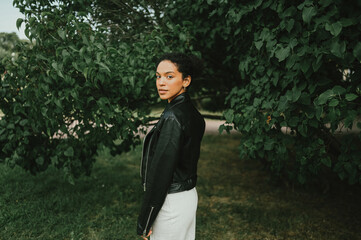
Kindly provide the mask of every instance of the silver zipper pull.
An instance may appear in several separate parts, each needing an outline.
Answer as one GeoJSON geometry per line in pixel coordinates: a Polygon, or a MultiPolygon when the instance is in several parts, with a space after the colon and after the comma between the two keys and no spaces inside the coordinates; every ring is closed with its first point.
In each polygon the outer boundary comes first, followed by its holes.
{"type": "Polygon", "coordinates": [[[146,191],[146,184],[144,182],[143,185],[144,191],[146,191]]]}

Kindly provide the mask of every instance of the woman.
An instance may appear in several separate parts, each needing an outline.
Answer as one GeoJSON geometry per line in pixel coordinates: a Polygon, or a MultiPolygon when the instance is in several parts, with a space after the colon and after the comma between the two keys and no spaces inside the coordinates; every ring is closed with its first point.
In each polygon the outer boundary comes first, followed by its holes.
{"type": "Polygon", "coordinates": [[[140,170],[145,193],[140,213],[138,219],[137,233],[145,239],[151,235],[150,240],[195,240],[195,220],[198,198],[195,187],[197,179],[197,164],[200,153],[200,144],[204,133],[205,125],[204,119],[191,102],[187,90],[192,80],[197,74],[201,68],[201,64],[197,64],[197,58],[179,53],[171,53],[163,56],[158,62],[156,76],[156,84],[159,96],[163,100],[169,101],[158,122],[144,139],[142,158],[140,170]]]}

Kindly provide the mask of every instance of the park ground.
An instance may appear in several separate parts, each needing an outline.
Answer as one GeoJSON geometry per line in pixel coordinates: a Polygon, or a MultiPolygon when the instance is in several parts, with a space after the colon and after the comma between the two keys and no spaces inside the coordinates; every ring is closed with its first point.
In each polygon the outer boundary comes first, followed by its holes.
{"type": "MultiPolygon", "coordinates": [[[[307,240],[311,239],[322,240],[354,240],[361,239],[361,192],[359,187],[351,186],[336,181],[331,183],[328,191],[324,192],[324,186],[315,184],[302,187],[276,180],[266,171],[260,162],[239,159],[238,147],[242,137],[238,134],[218,134],[214,132],[204,137],[199,164],[199,180],[197,188],[199,195],[199,205],[197,215],[197,240],[204,240],[307,240]]],[[[130,240],[139,239],[135,234],[136,220],[142,194],[139,177],[139,163],[141,147],[139,146],[130,152],[112,157],[107,149],[101,151],[90,177],[80,177],[73,186],[67,182],[60,171],[52,169],[33,177],[19,168],[9,169],[0,164],[0,240],[20,239],[109,239],[130,240]]]]}

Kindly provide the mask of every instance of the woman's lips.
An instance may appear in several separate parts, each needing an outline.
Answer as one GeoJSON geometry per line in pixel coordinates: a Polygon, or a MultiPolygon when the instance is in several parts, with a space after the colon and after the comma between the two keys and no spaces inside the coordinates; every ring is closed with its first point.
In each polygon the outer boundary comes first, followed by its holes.
{"type": "Polygon", "coordinates": [[[159,94],[166,94],[167,90],[160,89],[159,91],[158,89],[159,94]]]}

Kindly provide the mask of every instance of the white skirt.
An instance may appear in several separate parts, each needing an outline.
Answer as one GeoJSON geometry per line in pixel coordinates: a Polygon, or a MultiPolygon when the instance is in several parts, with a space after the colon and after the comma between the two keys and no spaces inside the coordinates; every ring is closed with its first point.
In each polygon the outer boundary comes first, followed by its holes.
{"type": "Polygon", "coordinates": [[[196,218],[196,213],[198,201],[198,197],[197,193],[196,188],[190,190],[177,193],[168,194],[162,207],[157,216],[152,228],[153,232],[150,237],[150,240],[195,240],[196,218]]]}

